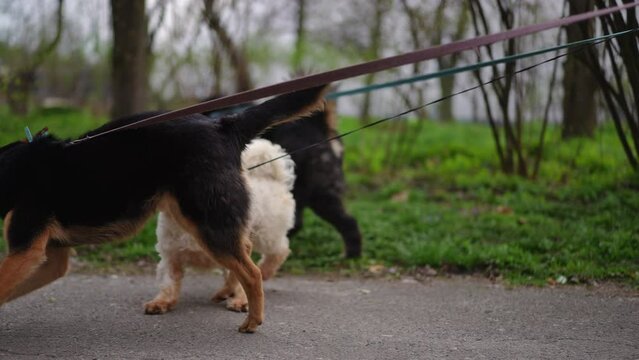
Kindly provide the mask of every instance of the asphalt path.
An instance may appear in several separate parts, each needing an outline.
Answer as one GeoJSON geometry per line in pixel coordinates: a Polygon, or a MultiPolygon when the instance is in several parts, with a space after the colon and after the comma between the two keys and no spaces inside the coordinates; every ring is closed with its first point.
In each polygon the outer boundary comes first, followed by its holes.
{"type": "Polygon", "coordinates": [[[421,283],[410,278],[401,280],[312,278],[287,276],[265,283],[266,305],[266,320],[255,334],[241,334],[237,330],[245,315],[228,311],[222,305],[210,303],[210,296],[221,283],[221,276],[194,274],[186,278],[181,302],[173,312],[163,315],[143,315],[142,303],[156,295],[154,276],[122,276],[72,275],[0,308],[0,359],[376,359],[639,359],[639,295],[610,285],[588,288],[571,286],[552,288],[521,287],[512,289],[477,278],[434,279],[421,283]]]}

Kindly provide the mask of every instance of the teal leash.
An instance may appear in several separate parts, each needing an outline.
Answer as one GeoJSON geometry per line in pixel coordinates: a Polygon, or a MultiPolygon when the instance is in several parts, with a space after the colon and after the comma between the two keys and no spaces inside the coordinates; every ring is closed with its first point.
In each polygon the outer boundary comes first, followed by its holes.
{"type": "MultiPolygon", "coordinates": [[[[335,136],[330,137],[326,139],[316,143],[296,149],[288,153],[257,164],[247,168],[247,170],[252,170],[256,168],[298,152],[302,152],[328,142],[345,137],[354,133],[379,124],[402,117],[417,110],[436,104],[454,97],[477,89],[503,79],[509,75],[502,75],[479,84],[456,92],[429,102],[404,111],[398,114],[383,118],[370,123],[335,136]]],[[[639,31],[639,29],[632,29],[634,30],[625,31],[607,36],[598,38],[598,40],[594,40],[590,39],[582,41],[581,47],[573,44],[575,43],[563,45],[564,48],[570,46],[579,48],[569,50],[561,54],[554,56],[543,61],[520,69],[512,73],[515,75],[528,71],[547,63],[555,61],[570,54],[586,49],[588,45],[593,46],[603,43],[608,40],[612,36],[619,36],[633,32],[639,31]]]]}
{"type": "Polygon", "coordinates": [[[456,74],[475,70],[499,64],[513,62],[522,59],[535,56],[554,51],[572,48],[592,44],[639,31],[639,29],[632,29],[624,31],[569,43],[524,53],[508,56],[501,58],[469,65],[445,69],[437,72],[391,81],[353,89],[330,93],[326,97],[329,99],[335,99],[341,97],[354,95],[407,84],[439,78],[456,74]]]}

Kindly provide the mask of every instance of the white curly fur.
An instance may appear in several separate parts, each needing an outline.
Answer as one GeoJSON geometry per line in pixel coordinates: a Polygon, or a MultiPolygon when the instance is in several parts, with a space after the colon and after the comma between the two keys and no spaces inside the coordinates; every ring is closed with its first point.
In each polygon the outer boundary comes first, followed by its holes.
{"type": "MultiPolygon", "coordinates": [[[[249,221],[250,236],[254,250],[262,254],[260,266],[264,280],[272,277],[290,253],[287,232],[294,226],[295,202],[291,192],[295,180],[294,163],[290,156],[280,159],[245,172],[246,179],[251,198],[249,221]]],[[[174,307],[177,302],[185,266],[208,269],[220,267],[217,263],[203,251],[195,239],[164,213],[160,212],[156,232],[158,241],[156,247],[161,259],[156,272],[160,290],[155,299],[145,304],[146,313],[163,313],[174,307]]],[[[245,169],[263,162],[286,154],[280,146],[263,139],[254,139],[242,153],[242,164],[245,169]]],[[[221,300],[228,297],[227,308],[239,311],[246,309],[246,299],[241,286],[230,284],[226,273],[227,282],[224,289],[220,290],[214,299],[221,300]]]]}

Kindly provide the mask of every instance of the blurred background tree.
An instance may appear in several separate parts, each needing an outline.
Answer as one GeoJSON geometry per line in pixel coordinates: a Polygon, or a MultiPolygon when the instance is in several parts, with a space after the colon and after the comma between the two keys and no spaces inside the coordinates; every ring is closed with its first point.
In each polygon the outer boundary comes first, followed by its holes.
{"type": "MultiPolygon", "coordinates": [[[[584,53],[576,53],[566,57],[564,64],[564,81],[563,118],[562,137],[567,138],[581,136],[593,136],[597,124],[596,97],[597,84],[584,61],[588,61],[584,53]]],[[[566,27],[566,41],[573,42],[593,37],[595,21],[593,20],[566,27]]],[[[594,10],[594,0],[569,0],[569,14],[574,15],[594,10]]]]}
{"type": "Polygon", "coordinates": [[[148,101],[148,82],[149,68],[148,53],[150,49],[148,45],[149,39],[145,0],[111,0],[111,12],[113,39],[113,45],[111,61],[112,66],[111,77],[111,88],[113,103],[111,113],[112,119],[146,110],[148,101]]]}
{"type": "MultiPolygon", "coordinates": [[[[134,0],[31,0],[17,1],[0,0],[0,104],[17,115],[52,106],[78,107],[115,117],[148,109],[180,107],[217,94],[236,92],[284,80],[297,74],[323,71],[367,60],[555,18],[621,2],[595,0],[552,2],[537,0],[446,1],[424,0],[368,0],[310,2],[306,0],[134,0]]],[[[507,78],[481,91],[443,102],[435,108],[418,111],[415,117],[446,121],[491,123],[498,161],[503,172],[534,178],[545,140],[538,123],[562,124],[564,137],[592,136],[597,126],[617,112],[617,131],[630,163],[636,163],[636,111],[639,96],[634,96],[636,71],[632,71],[633,41],[612,41],[607,49],[600,45],[587,56],[568,56],[559,69],[547,66],[514,78],[513,70],[539,61],[539,57],[437,80],[436,87],[420,82],[339,100],[340,114],[354,115],[361,121],[397,113],[492,77],[505,74],[507,78]],[[618,89],[607,94],[598,91],[608,83],[618,89]],[[548,87],[561,79],[563,87],[548,87]],[[608,113],[603,113],[598,103],[605,103],[608,113]],[[619,92],[627,93],[623,102],[619,92]]],[[[344,81],[339,86],[344,89],[425,73],[535,49],[630,27],[636,22],[636,12],[629,10],[624,24],[616,16],[605,22],[589,22],[562,30],[549,31],[485,48],[477,53],[469,52],[344,81]]],[[[410,128],[401,120],[390,125],[393,135],[384,140],[388,163],[402,162],[413,149],[413,141],[422,128],[410,128]]]]}
{"type": "MultiPolygon", "coordinates": [[[[37,38],[33,43],[26,43],[21,47],[12,49],[9,44],[3,44],[3,52],[11,53],[16,56],[17,61],[13,62],[13,66],[7,69],[7,73],[3,77],[5,84],[8,105],[12,112],[23,115],[27,113],[32,94],[35,90],[36,80],[36,73],[45,61],[57,48],[61,38],[64,26],[63,8],[64,0],[58,0],[53,18],[54,26],[54,31],[52,36],[47,31],[47,34],[37,38]]],[[[32,16],[27,12],[21,12],[24,22],[28,23],[29,19],[24,18],[32,16]]]]}

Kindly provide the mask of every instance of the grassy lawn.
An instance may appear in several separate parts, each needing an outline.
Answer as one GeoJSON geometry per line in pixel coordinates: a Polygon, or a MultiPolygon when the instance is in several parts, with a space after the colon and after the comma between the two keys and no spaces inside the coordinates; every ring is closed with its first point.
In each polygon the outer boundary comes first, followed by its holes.
{"type": "MultiPolygon", "coordinates": [[[[639,175],[630,172],[612,127],[604,126],[593,139],[561,142],[558,129],[550,129],[545,146],[546,152],[537,181],[502,175],[499,171],[489,128],[480,124],[447,124],[427,122],[404,121],[372,128],[345,138],[346,150],[345,164],[349,189],[346,204],[359,221],[364,237],[364,256],[361,260],[347,261],[340,258],[342,243],[336,232],[309,212],[305,216],[305,229],[291,240],[293,253],[283,270],[294,274],[321,271],[357,273],[376,267],[395,273],[418,271],[427,266],[446,272],[479,272],[494,276],[500,275],[512,283],[541,284],[556,280],[579,283],[595,280],[616,280],[639,287],[639,175]],[[402,138],[413,146],[397,146],[402,138]]],[[[64,137],[76,135],[104,121],[83,113],[57,111],[18,119],[0,111],[0,145],[22,136],[25,123],[35,132],[45,125],[58,135],[64,137]]],[[[155,259],[153,221],[133,241],[78,249],[81,257],[93,264],[100,266],[155,259]]],[[[343,131],[357,127],[356,120],[345,118],[340,125],[343,131]]]]}

